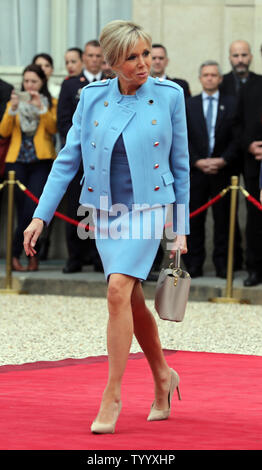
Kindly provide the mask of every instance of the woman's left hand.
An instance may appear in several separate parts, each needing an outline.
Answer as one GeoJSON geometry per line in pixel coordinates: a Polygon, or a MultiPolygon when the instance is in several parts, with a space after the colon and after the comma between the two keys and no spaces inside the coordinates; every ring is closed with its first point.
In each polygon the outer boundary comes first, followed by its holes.
{"type": "Polygon", "coordinates": [[[36,255],[36,251],[35,248],[34,248],[38,239],[41,234],[44,227],[44,221],[41,219],[37,218],[33,218],[33,219],[29,225],[24,232],[24,249],[27,256],[32,256],[36,255]]]}
{"type": "Polygon", "coordinates": [[[38,91],[30,91],[31,98],[30,103],[31,104],[35,106],[40,109],[42,108],[42,103],[40,97],[40,95],[38,91]]]}
{"type": "Polygon", "coordinates": [[[174,258],[175,254],[178,249],[180,249],[181,254],[183,254],[187,253],[187,240],[186,235],[177,235],[172,247],[171,250],[169,258],[174,258]]]}

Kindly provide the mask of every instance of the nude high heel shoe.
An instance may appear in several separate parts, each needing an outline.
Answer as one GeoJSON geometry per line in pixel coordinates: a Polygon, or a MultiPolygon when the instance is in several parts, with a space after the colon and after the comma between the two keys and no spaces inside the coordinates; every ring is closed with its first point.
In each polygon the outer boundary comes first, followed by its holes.
{"type": "Polygon", "coordinates": [[[115,412],[115,418],[113,422],[109,423],[105,423],[99,422],[95,420],[94,421],[91,426],[91,432],[95,434],[107,434],[114,433],[115,431],[116,422],[117,422],[122,406],[122,402],[120,401],[117,406],[117,408],[115,412]]]}
{"type": "Polygon", "coordinates": [[[175,389],[177,390],[178,398],[180,400],[181,400],[181,396],[179,388],[179,380],[180,382],[179,376],[175,370],[171,369],[171,379],[170,388],[168,396],[168,402],[169,406],[168,409],[164,410],[159,410],[161,409],[154,408],[154,402],[153,402],[150,413],[149,414],[147,420],[150,421],[160,420],[164,420],[168,419],[169,416],[171,411],[171,402],[175,389]]]}

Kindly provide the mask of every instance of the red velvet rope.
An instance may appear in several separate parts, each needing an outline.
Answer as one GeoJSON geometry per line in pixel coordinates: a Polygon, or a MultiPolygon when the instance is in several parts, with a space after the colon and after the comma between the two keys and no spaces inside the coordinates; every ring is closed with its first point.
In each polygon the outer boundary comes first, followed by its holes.
{"type": "Polygon", "coordinates": [[[190,218],[191,218],[197,215],[207,209],[207,208],[215,203],[223,197],[221,196],[223,195],[219,194],[205,204],[196,210],[191,213],[190,214],[190,218]]]}
{"type": "MultiPolygon", "coordinates": [[[[223,195],[219,194],[212,199],[196,210],[191,213],[189,217],[191,218],[196,216],[200,213],[207,209],[208,207],[212,205],[218,201],[223,197],[221,196],[223,195]]],[[[171,227],[172,225],[172,223],[165,224],[164,228],[168,227],[171,227]]]]}
{"type": "Polygon", "coordinates": [[[258,209],[262,211],[262,207],[261,203],[254,198],[254,197],[249,194],[250,195],[246,196],[247,200],[248,200],[255,205],[258,209]]]}
{"type": "MultiPolygon", "coordinates": [[[[86,229],[89,229],[94,231],[94,227],[90,227],[87,225],[81,224],[81,222],[79,222],[57,211],[54,214],[55,216],[64,220],[74,225],[82,227],[86,229]]],[[[219,194],[198,209],[193,212],[190,214],[190,218],[195,216],[207,209],[207,208],[222,198],[221,194],[219,194]]],[[[39,199],[26,188],[24,191],[26,195],[32,199],[32,200],[38,204],[39,200],[39,199]]],[[[169,223],[164,226],[166,227],[170,226],[173,224],[169,223]]]]}
{"type": "MultiPolygon", "coordinates": [[[[75,220],[57,211],[53,214],[57,217],[63,220],[76,226],[80,225],[78,226],[94,231],[94,227],[91,227],[75,220]]],[[[215,203],[219,201],[222,197],[221,193],[219,193],[219,194],[202,206],[196,210],[191,213],[190,214],[190,218],[197,216],[198,214],[202,212],[215,203]]],[[[248,194],[245,194],[247,199],[252,203],[260,210],[262,211],[262,206],[254,197],[247,193],[248,194]]],[[[39,199],[26,188],[25,187],[24,191],[27,196],[31,198],[34,202],[38,204],[39,200],[39,199]]],[[[165,227],[171,226],[171,223],[165,225],[165,227]]]]}
{"type": "MultiPolygon", "coordinates": [[[[89,225],[82,224],[82,223],[75,220],[57,211],[53,214],[57,217],[76,226],[78,226],[82,227],[86,229],[91,229],[89,230],[94,231],[94,227],[89,227],[89,225]]],[[[39,200],[39,199],[27,189],[25,189],[24,192],[27,196],[31,198],[34,202],[38,204],[39,200]]]]}

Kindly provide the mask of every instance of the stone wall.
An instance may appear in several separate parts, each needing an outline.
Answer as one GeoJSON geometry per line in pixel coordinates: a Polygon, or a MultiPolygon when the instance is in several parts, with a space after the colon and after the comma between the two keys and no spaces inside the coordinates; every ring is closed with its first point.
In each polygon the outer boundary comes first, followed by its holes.
{"type": "Polygon", "coordinates": [[[219,62],[224,74],[231,70],[228,58],[229,45],[233,40],[240,39],[247,40],[250,44],[253,55],[252,70],[258,73],[262,73],[262,61],[260,52],[262,23],[262,0],[133,0],[133,19],[140,24],[152,35],[153,41],[162,43],[167,47],[169,58],[168,74],[172,77],[183,78],[189,82],[192,94],[198,94],[201,89],[198,77],[199,64],[207,60],[215,60],[219,62]]]}

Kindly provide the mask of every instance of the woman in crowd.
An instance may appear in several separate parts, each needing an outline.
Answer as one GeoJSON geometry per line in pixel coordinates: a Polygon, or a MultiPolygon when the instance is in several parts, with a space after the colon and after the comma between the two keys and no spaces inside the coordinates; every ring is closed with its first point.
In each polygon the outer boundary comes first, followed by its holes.
{"type": "Polygon", "coordinates": [[[54,70],[54,66],[53,59],[49,54],[45,53],[40,53],[36,55],[35,55],[32,61],[32,63],[41,66],[41,67],[45,73],[47,78],[48,89],[52,97],[58,99],[61,87],[61,86],[56,84],[51,81],[51,77],[53,73],[54,70]]]}
{"type": "Polygon", "coordinates": [[[65,64],[68,74],[68,78],[69,78],[80,75],[82,73],[83,67],[83,60],[82,58],[83,52],[80,48],[74,47],[67,49],[67,50],[65,54],[65,64]]]}
{"type": "Polygon", "coordinates": [[[81,160],[85,169],[80,204],[96,208],[96,242],[108,283],[107,298],[109,314],[107,333],[109,372],[99,411],[91,427],[92,433],[113,433],[121,408],[121,385],[134,333],[150,364],[154,380],[155,399],[148,415],[148,421],[167,419],[170,414],[171,398],[179,383],[179,376],[167,363],[161,347],[157,326],[153,315],[146,306],[141,281],[147,278],[161,240],[165,221],[163,214],[166,205],[173,204],[174,231],[178,234],[172,243],[171,258],[178,248],[183,253],[187,252],[186,238],[189,228],[189,163],[184,98],[182,89],[176,83],[150,78],[151,56],[151,38],[141,27],[131,22],[117,20],[108,24],[101,33],[100,42],[105,59],[116,74],[117,78],[94,82],[83,89],[65,145],[56,159],[32,221],[24,235],[24,246],[27,255],[35,255],[35,244],[44,226],[44,222],[49,223],[68,185],[78,170],[81,160]],[[151,230],[151,237],[139,231],[143,226],[151,230]],[[161,236],[153,231],[161,225],[161,236]],[[184,208],[183,212],[177,211],[177,204],[184,208]],[[107,212],[111,204],[115,211],[107,212]],[[121,226],[121,238],[116,229],[121,226]],[[116,203],[121,203],[117,212],[116,203]],[[179,215],[185,215],[179,221],[179,215]]]}
{"type": "MultiPolygon", "coordinates": [[[[4,137],[11,137],[9,149],[6,158],[6,171],[15,170],[17,179],[22,183],[38,198],[41,194],[56,154],[53,141],[53,137],[56,132],[56,118],[57,100],[51,97],[47,87],[47,79],[45,73],[39,65],[32,64],[26,67],[23,72],[21,92],[13,91],[0,125],[0,134],[4,137]]],[[[13,269],[18,271],[38,269],[38,257],[29,257],[28,268],[22,266],[19,259],[23,249],[23,232],[30,221],[36,205],[16,186],[15,191],[15,199],[17,211],[17,228],[14,235],[13,246],[13,256],[12,261],[13,269]]]]}

